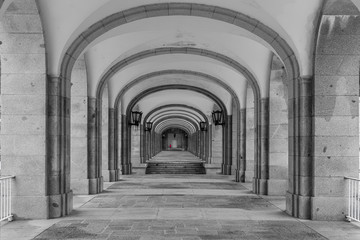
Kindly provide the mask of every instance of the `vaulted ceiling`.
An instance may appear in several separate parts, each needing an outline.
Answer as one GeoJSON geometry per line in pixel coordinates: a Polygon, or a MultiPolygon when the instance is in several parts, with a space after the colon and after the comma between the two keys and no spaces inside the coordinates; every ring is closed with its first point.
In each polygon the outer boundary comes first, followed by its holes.
{"type": "MultiPolygon", "coordinates": [[[[210,119],[211,113],[214,109],[224,107],[227,114],[232,114],[233,104],[239,109],[246,107],[247,89],[255,85],[259,88],[260,97],[267,97],[269,90],[269,76],[273,55],[277,55],[284,64],[287,58],[294,58],[298,63],[301,76],[313,75],[314,31],[315,33],[323,0],[165,0],[37,0],[43,25],[47,52],[48,75],[60,76],[62,64],[70,49],[76,47],[77,56],[70,56],[70,58],[84,57],[86,64],[88,97],[97,97],[100,87],[106,85],[108,92],[109,107],[119,107],[124,114],[131,103],[146,115],[150,114],[148,119],[152,121],[167,116],[172,117],[173,121],[165,120],[170,125],[176,123],[186,127],[187,122],[178,116],[186,116],[197,122],[204,119],[195,109],[210,119]],[[290,51],[293,55],[286,55],[290,51]],[[249,79],[250,74],[254,79],[249,79]]],[[[353,2],[358,6],[358,0],[353,2]]],[[[9,4],[10,0],[3,4],[9,4]]]]}

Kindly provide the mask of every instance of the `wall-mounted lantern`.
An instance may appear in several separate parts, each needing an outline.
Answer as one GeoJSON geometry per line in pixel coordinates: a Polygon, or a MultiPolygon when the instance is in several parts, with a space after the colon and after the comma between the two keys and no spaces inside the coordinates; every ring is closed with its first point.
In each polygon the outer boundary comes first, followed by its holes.
{"type": "Polygon", "coordinates": [[[200,127],[200,130],[203,131],[207,131],[207,126],[206,122],[201,122],[199,123],[200,127]]]}
{"type": "Polygon", "coordinates": [[[145,125],[145,131],[151,131],[153,123],[151,122],[146,122],[145,125]]]}
{"type": "Polygon", "coordinates": [[[131,114],[131,119],[129,123],[131,125],[139,126],[139,125],[141,121],[142,116],[142,112],[138,111],[132,111],[131,114]]]}
{"type": "Polygon", "coordinates": [[[223,112],[219,110],[215,111],[213,111],[212,114],[213,121],[215,125],[223,125],[225,124],[224,119],[223,112]]]}

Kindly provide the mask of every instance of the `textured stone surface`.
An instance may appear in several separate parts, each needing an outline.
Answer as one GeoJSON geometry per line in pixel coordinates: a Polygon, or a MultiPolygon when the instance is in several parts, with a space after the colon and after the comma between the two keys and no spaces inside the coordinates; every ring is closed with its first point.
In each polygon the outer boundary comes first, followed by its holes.
{"type": "Polygon", "coordinates": [[[86,194],[90,191],[88,190],[87,169],[87,158],[88,154],[87,149],[87,133],[88,129],[87,124],[88,113],[87,115],[88,106],[87,91],[86,70],[84,58],[80,58],[74,66],[74,69],[72,73],[71,100],[71,188],[75,194],[86,194]]]}
{"type": "Polygon", "coordinates": [[[250,193],[240,184],[229,181],[229,177],[220,175],[208,176],[191,175],[186,179],[172,175],[148,175],[137,177],[129,176],[125,177],[124,181],[113,184],[106,193],[96,196],[76,210],[74,214],[67,219],[58,221],[34,238],[43,240],[58,239],[158,239],[177,239],[181,240],[190,239],[290,239],[327,239],[329,230],[347,229],[339,235],[344,239],[349,239],[359,233],[359,229],[354,226],[350,227],[344,223],[337,223],[328,228],[326,224],[319,222],[299,222],[285,215],[272,203],[281,204],[284,199],[276,199],[269,197],[271,203],[267,200],[250,193]],[[312,227],[307,226],[312,223],[312,227]]]}

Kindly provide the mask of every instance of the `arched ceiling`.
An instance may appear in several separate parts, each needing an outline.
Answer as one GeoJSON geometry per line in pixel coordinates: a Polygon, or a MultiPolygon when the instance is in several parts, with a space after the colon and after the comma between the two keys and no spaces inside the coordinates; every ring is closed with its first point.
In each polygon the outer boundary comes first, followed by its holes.
{"type": "Polygon", "coordinates": [[[143,111],[143,115],[147,115],[151,110],[164,105],[181,103],[201,110],[206,115],[210,116],[214,106],[214,101],[208,97],[200,93],[195,92],[190,90],[183,90],[171,89],[169,90],[159,91],[144,97],[136,105],[143,111]]]}
{"type": "MultiPolygon", "coordinates": [[[[110,107],[121,106],[122,114],[136,98],[136,107],[146,115],[152,112],[149,118],[155,120],[167,116],[172,118],[162,121],[158,126],[168,127],[172,124],[185,127],[188,131],[196,127],[180,118],[176,118],[177,114],[194,119],[204,118],[201,114],[183,107],[170,107],[153,112],[153,110],[166,105],[181,105],[199,109],[207,119],[215,108],[220,108],[219,101],[224,105],[228,114],[232,112],[234,101],[240,109],[246,106],[248,84],[252,87],[256,97],[268,97],[271,61],[273,54],[278,55],[285,65],[289,58],[294,58],[301,75],[312,75],[313,63],[314,39],[322,0],[201,0],[38,0],[34,0],[37,4],[43,25],[47,57],[47,73],[52,76],[61,76],[63,59],[70,58],[72,63],[80,56],[85,58],[89,97],[98,97],[103,85],[107,87],[110,107]],[[138,96],[150,89],[162,88],[166,86],[174,87],[149,94],[140,98],[138,96]],[[179,71],[177,72],[144,78],[143,77],[160,71],[179,71]],[[122,20],[105,22],[105,19],[115,18],[122,14],[122,20]],[[144,54],[161,48],[162,54],[144,54]],[[76,46],[74,57],[68,50],[76,46]],[[246,24],[235,22],[246,17],[246,24]],[[126,62],[118,68],[114,67],[122,61],[126,62]],[[175,9],[179,12],[173,15],[169,12],[175,9]],[[84,34],[92,29],[91,37],[84,34]],[[72,44],[80,39],[80,45],[72,44]],[[188,89],[176,87],[187,85],[188,89]],[[186,71],[199,74],[185,74],[186,71]],[[165,53],[162,49],[172,49],[165,53]],[[225,14],[234,14],[233,18],[225,14]],[[204,89],[203,93],[195,89],[204,89]],[[193,50],[187,52],[187,47],[193,50]]],[[[3,6],[10,6],[13,0],[6,0],[3,6]]],[[[357,4],[357,0],[352,1],[357,4]]]]}

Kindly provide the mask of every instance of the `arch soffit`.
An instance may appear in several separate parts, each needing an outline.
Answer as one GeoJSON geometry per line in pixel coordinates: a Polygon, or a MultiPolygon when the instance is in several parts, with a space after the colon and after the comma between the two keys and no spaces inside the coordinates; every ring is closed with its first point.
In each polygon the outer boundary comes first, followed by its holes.
{"type": "Polygon", "coordinates": [[[184,111],[180,112],[179,111],[175,112],[163,112],[158,114],[152,119],[149,121],[156,122],[164,118],[165,117],[171,117],[184,116],[188,118],[193,120],[194,122],[199,123],[200,119],[188,112],[184,111]]]}
{"type": "Polygon", "coordinates": [[[190,122],[185,119],[168,119],[161,122],[154,126],[154,132],[161,133],[159,132],[163,132],[163,129],[167,127],[182,126],[185,128],[187,128],[189,133],[195,133],[198,129],[190,122]]]}
{"type": "Polygon", "coordinates": [[[213,82],[214,82],[226,90],[230,95],[238,108],[239,110],[240,108],[240,101],[237,95],[233,89],[225,83],[219,79],[210,75],[203,73],[194,71],[182,70],[176,70],[172,69],[174,70],[168,70],[153,72],[139,77],[128,84],[120,91],[115,100],[114,108],[118,108],[119,104],[119,102],[129,89],[138,84],[140,84],[150,78],[169,74],[178,74],[191,75],[203,77],[213,82]]]}
{"type": "Polygon", "coordinates": [[[194,91],[198,92],[210,98],[211,99],[218,105],[225,115],[225,116],[229,114],[224,103],[214,95],[210,92],[204,89],[195,87],[190,87],[186,85],[166,85],[168,86],[163,86],[150,88],[144,91],[134,98],[131,101],[127,107],[126,112],[126,116],[130,116],[130,112],[131,110],[136,104],[138,102],[143,98],[151,94],[161,91],[171,89],[184,89],[188,90],[189,88],[193,91],[194,91]]]}
{"type": "Polygon", "coordinates": [[[165,131],[164,130],[164,129],[175,128],[180,128],[180,126],[187,130],[186,133],[187,131],[190,135],[196,133],[197,131],[190,125],[185,125],[185,123],[173,122],[169,122],[171,123],[163,124],[160,127],[159,125],[155,131],[154,129],[154,133],[158,133],[159,134],[165,131]]]}
{"type": "MultiPolygon", "coordinates": [[[[294,80],[299,76],[299,66],[296,55],[287,42],[277,33],[272,29],[261,22],[242,13],[234,11],[229,9],[213,6],[201,4],[183,3],[161,3],[142,6],[133,8],[113,14],[99,21],[91,26],[76,38],[70,45],[63,55],[60,66],[60,76],[70,81],[72,69],[76,60],[79,56],[86,48],[92,42],[101,35],[114,28],[123,24],[145,18],[158,16],[185,15],[201,17],[205,17],[233,24],[249,31],[266,41],[273,48],[285,65],[289,79],[294,80]]],[[[251,83],[255,80],[248,77],[249,74],[244,74],[251,83]]],[[[236,66],[237,70],[245,70],[240,67],[236,66]]],[[[237,65],[232,60],[230,65],[237,65]]],[[[258,89],[253,91],[259,93],[258,89]]]]}
{"type": "Polygon", "coordinates": [[[198,113],[204,120],[204,121],[208,122],[208,119],[206,115],[198,109],[191,106],[180,104],[169,104],[171,105],[166,105],[158,107],[152,110],[145,116],[144,121],[144,122],[158,111],[163,110],[161,109],[171,108],[175,108],[180,107],[185,109],[189,109],[194,111],[198,113]]]}

